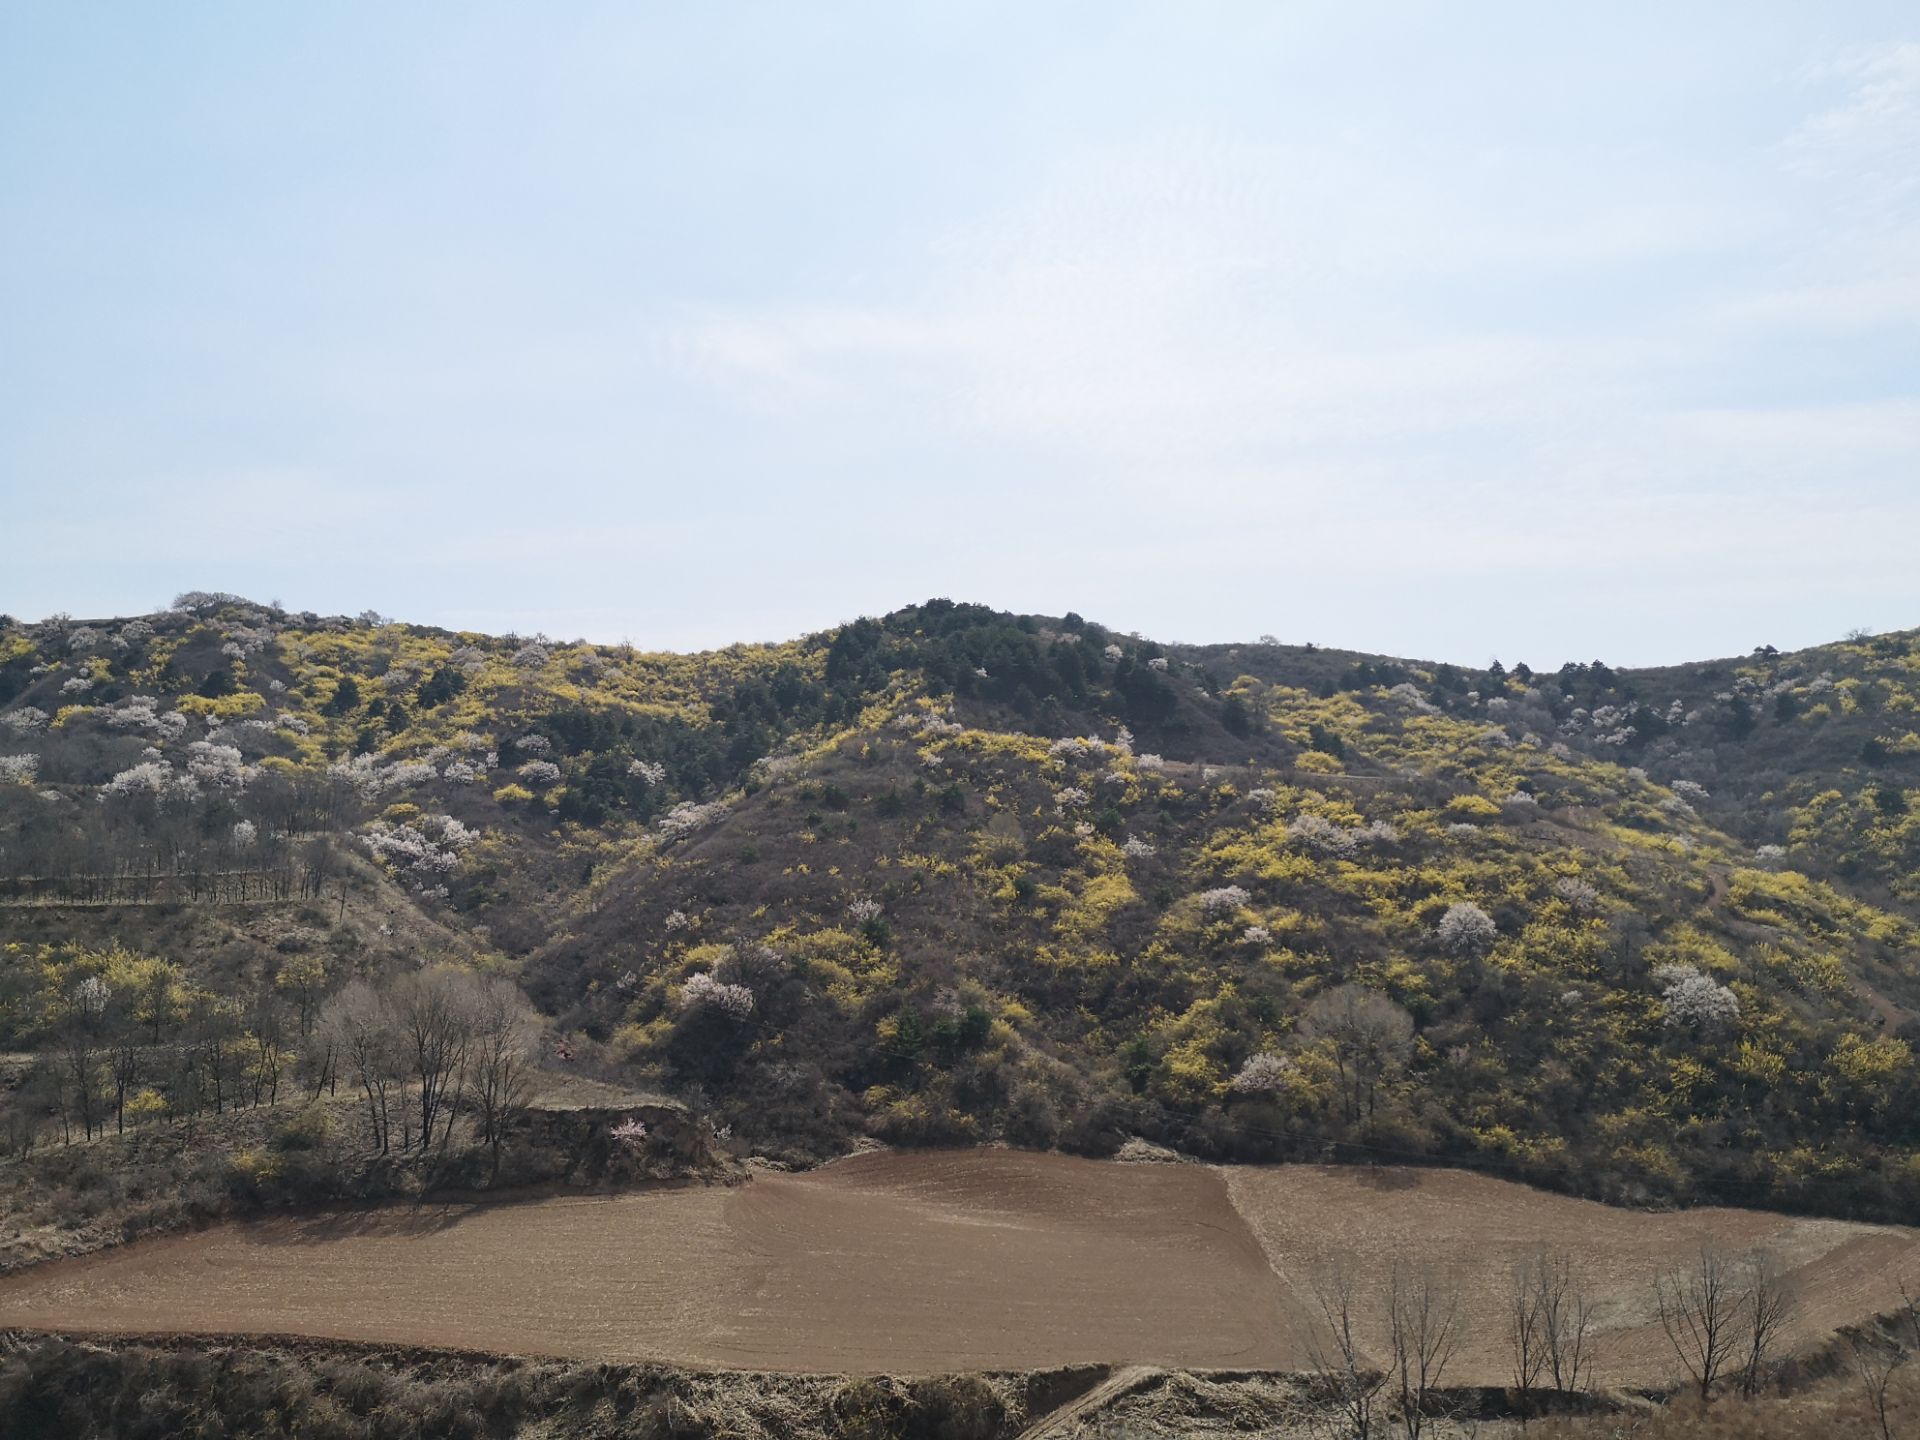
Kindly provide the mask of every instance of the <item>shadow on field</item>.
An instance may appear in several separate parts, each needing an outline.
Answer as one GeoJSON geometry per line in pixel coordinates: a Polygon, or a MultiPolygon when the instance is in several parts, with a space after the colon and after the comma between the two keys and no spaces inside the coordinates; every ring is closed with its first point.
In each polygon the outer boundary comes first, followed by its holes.
{"type": "Polygon", "coordinates": [[[1424,1178],[1416,1167],[1368,1167],[1357,1171],[1358,1184],[1363,1188],[1383,1192],[1395,1192],[1415,1190],[1422,1187],[1424,1178]]]}
{"type": "MultiPolygon", "coordinates": [[[[361,1237],[417,1238],[451,1231],[464,1222],[496,1210],[551,1201],[557,1193],[555,1187],[531,1187],[512,1193],[472,1193],[431,1199],[403,1205],[387,1204],[370,1207],[331,1209],[253,1222],[248,1226],[250,1240],[265,1245],[282,1246],[322,1245],[345,1239],[361,1237]]],[[[584,1203],[613,1203],[622,1198],[618,1192],[584,1195],[573,1191],[568,1197],[584,1203]]],[[[681,1188],[676,1185],[645,1188],[681,1188]]]]}

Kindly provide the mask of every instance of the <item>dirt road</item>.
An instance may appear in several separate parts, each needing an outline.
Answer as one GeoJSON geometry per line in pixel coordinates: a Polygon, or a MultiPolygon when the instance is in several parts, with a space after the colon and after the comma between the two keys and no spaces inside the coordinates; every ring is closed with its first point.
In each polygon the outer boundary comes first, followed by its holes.
{"type": "Polygon", "coordinates": [[[762,1175],[746,1186],[266,1221],[141,1243],[88,1259],[45,1266],[0,1283],[0,1326],[122,1332],[272,1333],[521,1353],[789,1371],[922,1372],[1100,1362],[1191,1368],[1294,1368],[1304,1360],[1292,1323],[1316,1261],[1338,1248],[1378,1278],[1396,1253],[1448,1268],[1460,1278],[1470,1317],[1456,1381],[1500,1381],[1500,1302],[1513,1260],[1543,1242],[1576,1246],[1602,1295],[1607,1379],[1660,1378],[1672,1367],[1648,1339],[1643,1293],[1654,1264],[1713,1237],[1730,1244],[1769,1243],[1799,1269],[1813,1297],[1802,1331],[1812,1334],[1886,1304],[1896,1274],[1920,1281],[1920,1238],[1913,1232],[1723,1210],[1648,1217],[1454,1172],[1287,1167],[1222,1171],[1194,1165],[1132,1166],[1004,1151],[866,1154],[805,1175],[762,1175]]]}

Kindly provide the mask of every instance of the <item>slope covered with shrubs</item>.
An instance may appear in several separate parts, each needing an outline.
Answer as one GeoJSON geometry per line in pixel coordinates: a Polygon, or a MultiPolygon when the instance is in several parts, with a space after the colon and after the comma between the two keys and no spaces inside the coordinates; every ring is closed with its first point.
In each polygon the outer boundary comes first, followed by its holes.
{"type": "Polygon", "coordinates": [[[290,614],[224,597],[185,597],[176,610],[138,620],[0,627],[0,918],[17,947],[0,1017],[11,1047],[49,1042],[92,971],[59,950],[80,936],[169,961],[217,994],[283,994],[296,949],[230,943],[221,969],[177,947],[183,925],[302,913],[323,990],[429,952],[515,973],[566,1035],[571,1062],[690,1096],[742,1142],[799,1159],[833,1152],[862,1132],[903,1143],[1006,1142],[1106,1152],[1135,1135],[1219,1158],[1414,1156],[1452,1159],[1622,1200],[1728,1200],[1856,1214],[1908,1214],[1920,1199],[1915,1069],[1920,648],[1911,634],[1661,671],[1447,667],[1280,645],[1165,647],[1080,620],[1015,616],[938,601],[784,644],[685,656],[290,614]]]}

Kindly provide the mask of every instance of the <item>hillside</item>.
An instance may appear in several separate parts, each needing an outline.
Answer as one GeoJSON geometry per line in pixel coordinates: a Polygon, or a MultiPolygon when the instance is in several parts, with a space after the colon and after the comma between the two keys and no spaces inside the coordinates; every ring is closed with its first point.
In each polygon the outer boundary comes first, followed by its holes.
{"type": "MultiPolygon", "coordinates": [[[[1079,619],[1014,616],[941,600],[794,641],[689,656],[295,614],[225,596],[190,596],[156,616],[0,627],[0,1050],[55,1054],[91,978],[121,990],[159,974],[153,1043],[219,1010],[264,1047],[298,1049],[303,1017],[347,980],[441,958],[517,977],[558,1030],[548,1061],[683,1095],[745,1145],[798,1161],[834,1153],[863,1132],[902,1143],[991,1141],[1105,1154],[1135,1135],[1214,1158],[1441,1158],[1615,1200],[1756,1203],[1848,1215],[1909,1215],[1920,1202],[1920,1112],[1912,1052],[1920,992],[1920,637],[1912,633],[1660,670],[1477,670],[1285,645],[1163,646],[1079,619]]],[[[13,1127],[66,1100],[22,1069],[13,1127]]]]}

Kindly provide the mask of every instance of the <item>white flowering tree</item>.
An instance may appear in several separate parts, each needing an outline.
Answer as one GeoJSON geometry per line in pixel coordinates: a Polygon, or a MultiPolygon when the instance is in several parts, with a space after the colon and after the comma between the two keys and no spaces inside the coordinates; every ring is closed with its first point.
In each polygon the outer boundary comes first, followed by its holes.
{"type": "Polygon", "coordinates": [[[681,1004],[689,1010],[706,1009],[737,1019],[744,1019],[751,1015],[755,1002],[752,990],[744,985],[723,982],[710,973],[700,972],[686,978],[681,988],[681,1004]]]}
{"type": "Polygon", "coordinates": [[[1668,964],[1656,967],[1652,975],[1655,984],[1661,988],[1664,1023],[1670,1028],[1684,1030],[1697,1034],[1716,1034],[1732,1029],[1738,1022],[1742,1010],[1736,994],[1689,964],[1668,964]]]}
{"type": "Polygon", "coordinates": [[[1249,892],[1239,885],[1227,885],[1202,892],[1197,898],[1202,913],[1209,919],[1218,919],[1231,915],[1251,902],[1249,892]]]}
{"type": "Polygon", "coordinates": [[[1436,928],[1436,938],[1441,948],[1449,954],[1464,956],[1484,955],[1497,941],[1498,931],[1494,920],[1483,908],[1471,902],[1459,902],[1450,906],[1436,928]]]}
{"type": "Polygon", "coordinates": [[[1285,1089],[1298,1072],[1298,1064],[1290,1057],[1264,1051],[1252,1055],[1229,1083],[1229,1090],[1236,1095],[1250,1097],[1272,1097],[1285,1089]]]}

